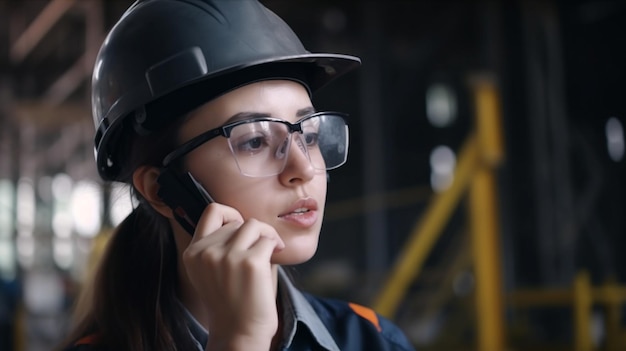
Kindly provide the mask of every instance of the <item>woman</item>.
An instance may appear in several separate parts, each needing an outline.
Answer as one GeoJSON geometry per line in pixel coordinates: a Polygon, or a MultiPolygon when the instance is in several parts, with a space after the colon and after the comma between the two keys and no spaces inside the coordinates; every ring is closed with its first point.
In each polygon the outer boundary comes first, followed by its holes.
{"type": "Polygon", "coordinates": [[[314,111],[310,94],[336,77],[358,66],[361,61],[353,56],[308,53],[288,25],[255,0],[147,0],[134,3],[112,30],[100,50],[94,71],[92,97],[96,134],[96,160],[101,178],[128,183],[138,201],[137,207],[118,227],[109,244],[94,281],[80,301],[76,324],[66,348],[77,350],[412,350],[400,329],[367,308],[353,304],[315,297],[295,289],[281,267],[309,261],[317,249],[325,202],[327,171],[346,162],[348,135],[343,114],[314,111]]]}

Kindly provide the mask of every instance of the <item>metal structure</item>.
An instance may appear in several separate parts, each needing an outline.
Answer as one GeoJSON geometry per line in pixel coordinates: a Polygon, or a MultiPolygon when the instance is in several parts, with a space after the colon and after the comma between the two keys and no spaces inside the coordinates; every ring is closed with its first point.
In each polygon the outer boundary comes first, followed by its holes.
{"type": "Polygon", "coordinates": [[[105,31],[103,2],[98,0],[55,0],[51,1],[0,1],[0,25],[2,52],[0,63],[1,98],[0,127],[2,138],[0,160],[0,177],[8,186],[13,224],[0,229],[11,240],[3,246],[3,254],[13,260],[3,260],[3,281],[20,285],[20,295],[13,299],[11,329],[13,334],[0,336],[1,347],[18,351],[50,349],[50,343],[57,343],[67,324],[64,301],[73,296],[82,263],[86,260],[90,240],[77,234],[70,229],[72,219],[61,216],[69,210],[70,193],[55,196],[52,184],[58,174],[68,175],[60,180],[76,182],[96,179],[93,158],[93,134],[87,90],[95,57],[105,31]]]}
{"type": "Polygon", "coordinates": [[[381,292],[375,301],[374,308],[387,317],[393,318],[410,285],[421,271],[423,264],[441,233],[451,214],[467,193],[469,200],[469,216],[474,273],[476,277],[476,300],[478,339],[477,350],[503,350],[505,345],[503,292],[499,236],[495,174],[504,157],[501,138],[500,105],[498,91],[492,79],[481,77],[473,79],[471,88],[474,95],[476,128],[466,141],[460,153],[458,165],[455,172],[454,182],[446,191],[434,196],[422,218],[415,228],[381,292]]]}

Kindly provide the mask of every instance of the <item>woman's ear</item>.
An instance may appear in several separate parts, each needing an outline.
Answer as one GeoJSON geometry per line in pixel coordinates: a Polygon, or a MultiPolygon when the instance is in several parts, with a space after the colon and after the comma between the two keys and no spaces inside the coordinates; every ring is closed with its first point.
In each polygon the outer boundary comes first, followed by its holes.
{"type": "Polygon", "coordinates": [[[160,174],[160,170],[156,167],[144,165],[146,166],[141,166],[134,171],[133,176],[133,184],[135,188],[147,201],[155,210],[165,217],[169,218],[173,218],[172,210],[164,203],[157,193],[159,189],[159,184],[157,180],[160,174]]]}

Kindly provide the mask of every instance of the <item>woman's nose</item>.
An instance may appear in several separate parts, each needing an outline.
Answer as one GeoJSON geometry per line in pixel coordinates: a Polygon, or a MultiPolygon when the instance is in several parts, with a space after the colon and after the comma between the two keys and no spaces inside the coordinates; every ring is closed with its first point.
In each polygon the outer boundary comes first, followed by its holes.
{"type": "Polygon", "coordinates": [[[284,175],[286,180],[291,183],[298,181],[307,181],[313,178],[315,174],[315,170],[311,162],[306,144],[303,139],[302,135],[298,133],[293,133],[291,136],[292,140],[289,146],[285,167],[281,175],[284,175]]]}

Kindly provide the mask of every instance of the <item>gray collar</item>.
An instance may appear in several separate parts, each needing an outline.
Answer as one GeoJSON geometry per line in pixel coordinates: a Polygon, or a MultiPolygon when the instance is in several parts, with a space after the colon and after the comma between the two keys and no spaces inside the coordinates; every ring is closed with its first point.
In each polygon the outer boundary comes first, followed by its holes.
{"type": "Polygon", "coordinates": [[[299,322],[305,325],[318,343],[327,350],[334,351],[340,351],[328,330],[324,325],[315,311],[303,295],[294,285],[282,267],[278,267],[278,277],[279,289],[283,311],[283,319],[284,333],[283,337],[284,343],[284,347],[289,347],[293,341],[296,331],[297,323],[299,322]]]}
{"type": "MultiPolygon", "coordinates": [[[[318,315],[304,296],[293,284],[282,267],[279,266],[278,271],[279,300],[283,311],[283,343],[282,348],[288,348],[293,342],[298,324],[298,322],[306,326],[319,345],[330,351],[339,351],[339,349],[329,332],[320,319],[318,315]]],[[[191,314],[187,309],[183,307],[186,316],[186,320],[190,333],[195,341],[199,351],[203,351],[208,339],[208,332],[191,314]]]]}
{"type": "Polygon", "coordinates": [[[186,308],[183,304],[179,302],[185,314],[186,319],[186,323],[193,340],[197,347],[198,351],[204,351],[208,341],[208,332],[193,316],[186,308]]]}

